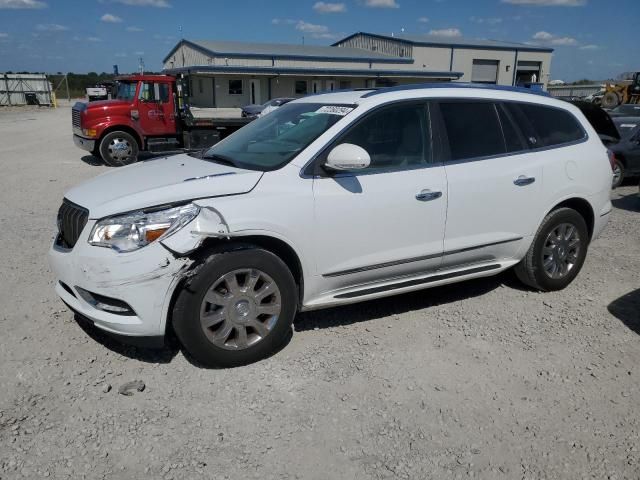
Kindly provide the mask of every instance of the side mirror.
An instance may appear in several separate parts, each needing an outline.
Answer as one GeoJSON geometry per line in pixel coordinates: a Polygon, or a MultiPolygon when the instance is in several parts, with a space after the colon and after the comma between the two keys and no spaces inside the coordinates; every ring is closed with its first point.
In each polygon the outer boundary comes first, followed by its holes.
{"type": "Polygon", "coordinates": [[[337,146],[331,150],[324,165],[325,168],[336,171],[346,171],[361,170],[367,168],[371,162],[370,156],[366,150],[359,146],[353,144],[345,143],[337,146]]]}

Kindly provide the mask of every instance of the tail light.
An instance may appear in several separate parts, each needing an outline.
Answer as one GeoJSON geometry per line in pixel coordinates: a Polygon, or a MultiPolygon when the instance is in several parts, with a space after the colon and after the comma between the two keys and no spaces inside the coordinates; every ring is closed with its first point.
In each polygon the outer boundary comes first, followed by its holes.
{"type": "Polygon", "coordinates": [[[610,167],[611,165],[612,172],[615,171],[616,162],[616,158],[615,155],[611,150],[607,150],[608,157],[610,162],[610,167]]]}

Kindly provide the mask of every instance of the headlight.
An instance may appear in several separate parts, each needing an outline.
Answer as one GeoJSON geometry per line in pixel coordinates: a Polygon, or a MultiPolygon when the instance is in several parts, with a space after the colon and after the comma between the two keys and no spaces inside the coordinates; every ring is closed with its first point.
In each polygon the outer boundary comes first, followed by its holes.
{"type": "Polygon", "coordinates": [[[143,247],[158,239],[165,238],[174,233],[186,225],[198,215],[200,209],[194,203],[161,210],[141,210],[129,213],[125,215],[111,217],[98,221],[94,227],[89,239],[90,245],[112,248],[119,252],[130,252],[143,247]]]}

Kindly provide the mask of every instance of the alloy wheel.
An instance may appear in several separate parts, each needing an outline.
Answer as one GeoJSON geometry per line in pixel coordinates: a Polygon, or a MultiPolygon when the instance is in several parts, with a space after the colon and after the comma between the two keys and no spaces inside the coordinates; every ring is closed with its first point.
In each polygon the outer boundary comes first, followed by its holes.
{"type": "Polygon", "coordinates": [[[562,223],[551,230],[547,236],[542,251],[542,261],[545,273],[552,279],[559,279],[565,277],[578,262],[581,246],[581,240],[578,228],[570,223],[562,223]]]}
{"type": "Polygon", "coordinates": [[[275,281],[268,274],[256,269],[239,269],[227,273],[214,282],[205,295],[201,304],[200,321],[203,330],[208,340],[218,347],[229,350],[242,350],[253,346],[267,337],[276,324],[281,311],[281,293],[275,281]]]}

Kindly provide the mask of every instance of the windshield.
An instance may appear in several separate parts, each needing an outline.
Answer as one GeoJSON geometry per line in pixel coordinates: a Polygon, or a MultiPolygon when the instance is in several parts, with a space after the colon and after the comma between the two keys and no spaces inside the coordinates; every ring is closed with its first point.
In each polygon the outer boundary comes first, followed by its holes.
{"type": "Polygon", "coordinates": [[[242,168],[264,171],[275,170],[285,165],[329,128],[356,107],[352,105],[330,105],[319,103],[290,103],[265,116],[254,121],[220,143],[215,145],[205,153],[203,158],[230,164],[242,168]]]}
{"type": "Polygon", "coordinates": [[[116,98],[120,100],[131,101],[135,98],[135,94],[136,90],[137,82],[119,81],[117,83],[117,93],[116,98]]]}

